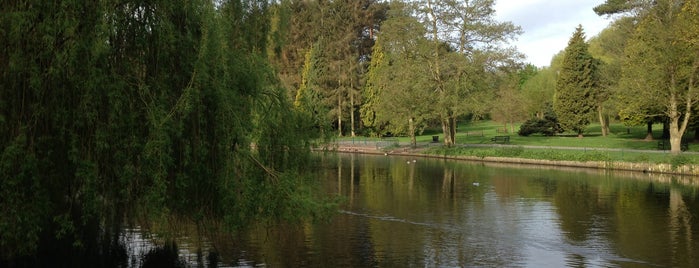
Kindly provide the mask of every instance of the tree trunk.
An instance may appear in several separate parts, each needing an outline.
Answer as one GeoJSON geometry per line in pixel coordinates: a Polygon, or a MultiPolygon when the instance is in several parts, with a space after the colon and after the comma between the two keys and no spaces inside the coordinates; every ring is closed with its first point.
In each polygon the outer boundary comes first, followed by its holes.
{"type": "Polygon", "coordinates": [[[351,131],[351,137],[355,137],[356,136],[355,131],[355,124],[354,105],[354,95],[352,91],[352,82],[350,85],[350,93],[349,91],[350,97],[350,112],[349,110],[350,116],[350,121],[351,127],[350,125],[351,131]]]}
{"type": "Polygon", "coordinates": [[[679,132],[679,129],[676,124],[677,124],[679,120],[674,120],[670,123],[676,125],[670,127],[670,139],[669,139],[671,147],[670,152],[673,154],[679,154],[681,151],[681,147],[682,133],[679,132]]]}
{"type": "Polygon", "coordinates": [[[647,134],[645,138],[645,140],[650,141],[654,139],[653,136],[653,132],[652,128],[653,124],[653,121],[648,121],[647,124],[647,134]]]}
{"type": "Polygon", "coordinates": [[[416,141],[416,137],[414,119],[411,117],[409,120],[409,131],[411,143],[411,147],[415,148],[417,145],[416,141]]]}
{"type": "Polygon", "coordinates": [[[456,118],[451,115],[450,116],[450,121],[449,119],[450,127],[450,133],[451,143],[454,144],[455,144],[456,128],[456,118]]]}
{"type": "Polygon", "coordinates": [[[338,136],[341,137],[343,136],[342,131],[342,98],[341,94],[338,94],[338,132],[338,136]]]}
{"type": "Polygon", "coordinates": [[[444,145],[450,147],[452,146],[451,132],[449,128],[449,119],[445,117],[447,116],[442,116],[441,123],[444,136],[444,145]]]}
{"type": "Polygon", "coordinates": [[[605,137],[607,136],[609,132],[608,117],[604,117],[606,116],[604,115],[602,105],[598,105],[598,114],[601,130],[602,136],[605,137]]]}
{"type": "Polygon", "coordinates": [[[686,111],[683,117],[681,113],[678,109],[679,104],[677,98],[677,92],[672,91],[670,96],[669,119],[669,135],[671,148],[670,152],[673,154],[677,154],[681,153],[681,145],[682,137],[687,127],[691,113],[691,106],[692,98],[688,96],[686,97],[686,101],[684,109],[686,111]],[[679,121],[682,117],[682,122],[679,121]]]}

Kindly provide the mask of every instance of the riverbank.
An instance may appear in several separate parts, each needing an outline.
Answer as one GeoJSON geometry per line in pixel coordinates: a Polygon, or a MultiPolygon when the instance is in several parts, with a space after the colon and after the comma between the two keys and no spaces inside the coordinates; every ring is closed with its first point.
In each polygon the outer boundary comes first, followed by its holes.
{"type": "Polygon", "coordinates": [[[440,146],[440,144],[421,144],[414,148],[408,145],[394,144],[384,147],[373,144],[351,143],[331,143],[320,147],[314,148],[315,151],[329,151],[343,153],[352,153],[407,156],[437,158],[479,162],[507,163],[510,164],[533,165],[584,168],[627,171],[645,173],[663,174],[689,176],[699,176],[699,166],[694,164],[681,164],[641,162],[607,161],[580,161],[558,160],[535,159],[511,157],[481,156],[459,155],[442,155],[426,153],[431,148],[440,146]]]}

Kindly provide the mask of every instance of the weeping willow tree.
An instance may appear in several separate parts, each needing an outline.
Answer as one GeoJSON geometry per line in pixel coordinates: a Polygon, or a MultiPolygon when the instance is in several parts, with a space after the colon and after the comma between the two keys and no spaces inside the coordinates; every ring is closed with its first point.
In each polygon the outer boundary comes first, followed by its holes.
{"type": "Polygon", "coordinates": [[[257,220],[296,221],[331,210],[331,204],[314,195],[303,176],[301,167],[308,163],[310,135],[307,120],[293,108],[268,63],[265,50],[269,25],[267,1],[215,1],[199,0],[174,3],[170,1],[35,1],[8,1],[0,4],[0,168],[0,261],[46,252],[59,256],[69,250],[75,261],[97,254],[111,254],[97,243],[118,240],[119,225],[136,216],[165,221],[174,214],[199,222],[205,219],[218,219],[233,230],[257,220]]]}

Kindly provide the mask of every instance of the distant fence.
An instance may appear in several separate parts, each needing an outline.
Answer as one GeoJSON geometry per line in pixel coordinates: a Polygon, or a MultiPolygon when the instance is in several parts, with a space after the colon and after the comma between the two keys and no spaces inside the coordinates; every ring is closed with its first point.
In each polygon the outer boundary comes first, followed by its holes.
{"type": "Polygon", "coordinates": [[[389,147],[395,147],[399,145],[399,142],[397,138],[384,138],[381,140],[376,142],[376,149],[386,148],[389,147]]]}
{"type": "Polygon", "coordinates": [[[377,139],[379,138],[371,138],[355,137],[357,138],[348,139],[336,142],[339,145],[347,146],[368,147],[375,147],[376,149],[380,149],[390,147],[394,147],[399,146],[399,139],[391,137],[383,138],[377,139]]]}

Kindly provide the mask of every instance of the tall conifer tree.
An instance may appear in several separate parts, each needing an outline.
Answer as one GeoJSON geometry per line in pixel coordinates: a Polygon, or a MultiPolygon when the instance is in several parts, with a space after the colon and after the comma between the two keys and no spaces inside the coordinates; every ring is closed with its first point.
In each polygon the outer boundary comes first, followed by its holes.
{"type": "Polygon", "coordinates": [[[595,60],[588,51],[588,45],[585,41],[584,31],[579,24],[570,40],[566,49],[562,66],[557,79],[554,109],[563,128],[569,131],[575,131],[581,138],[585,129],[590,122],[591,114],[595,109],[594,91],[597,81],[597,65],[595,60]]]}

